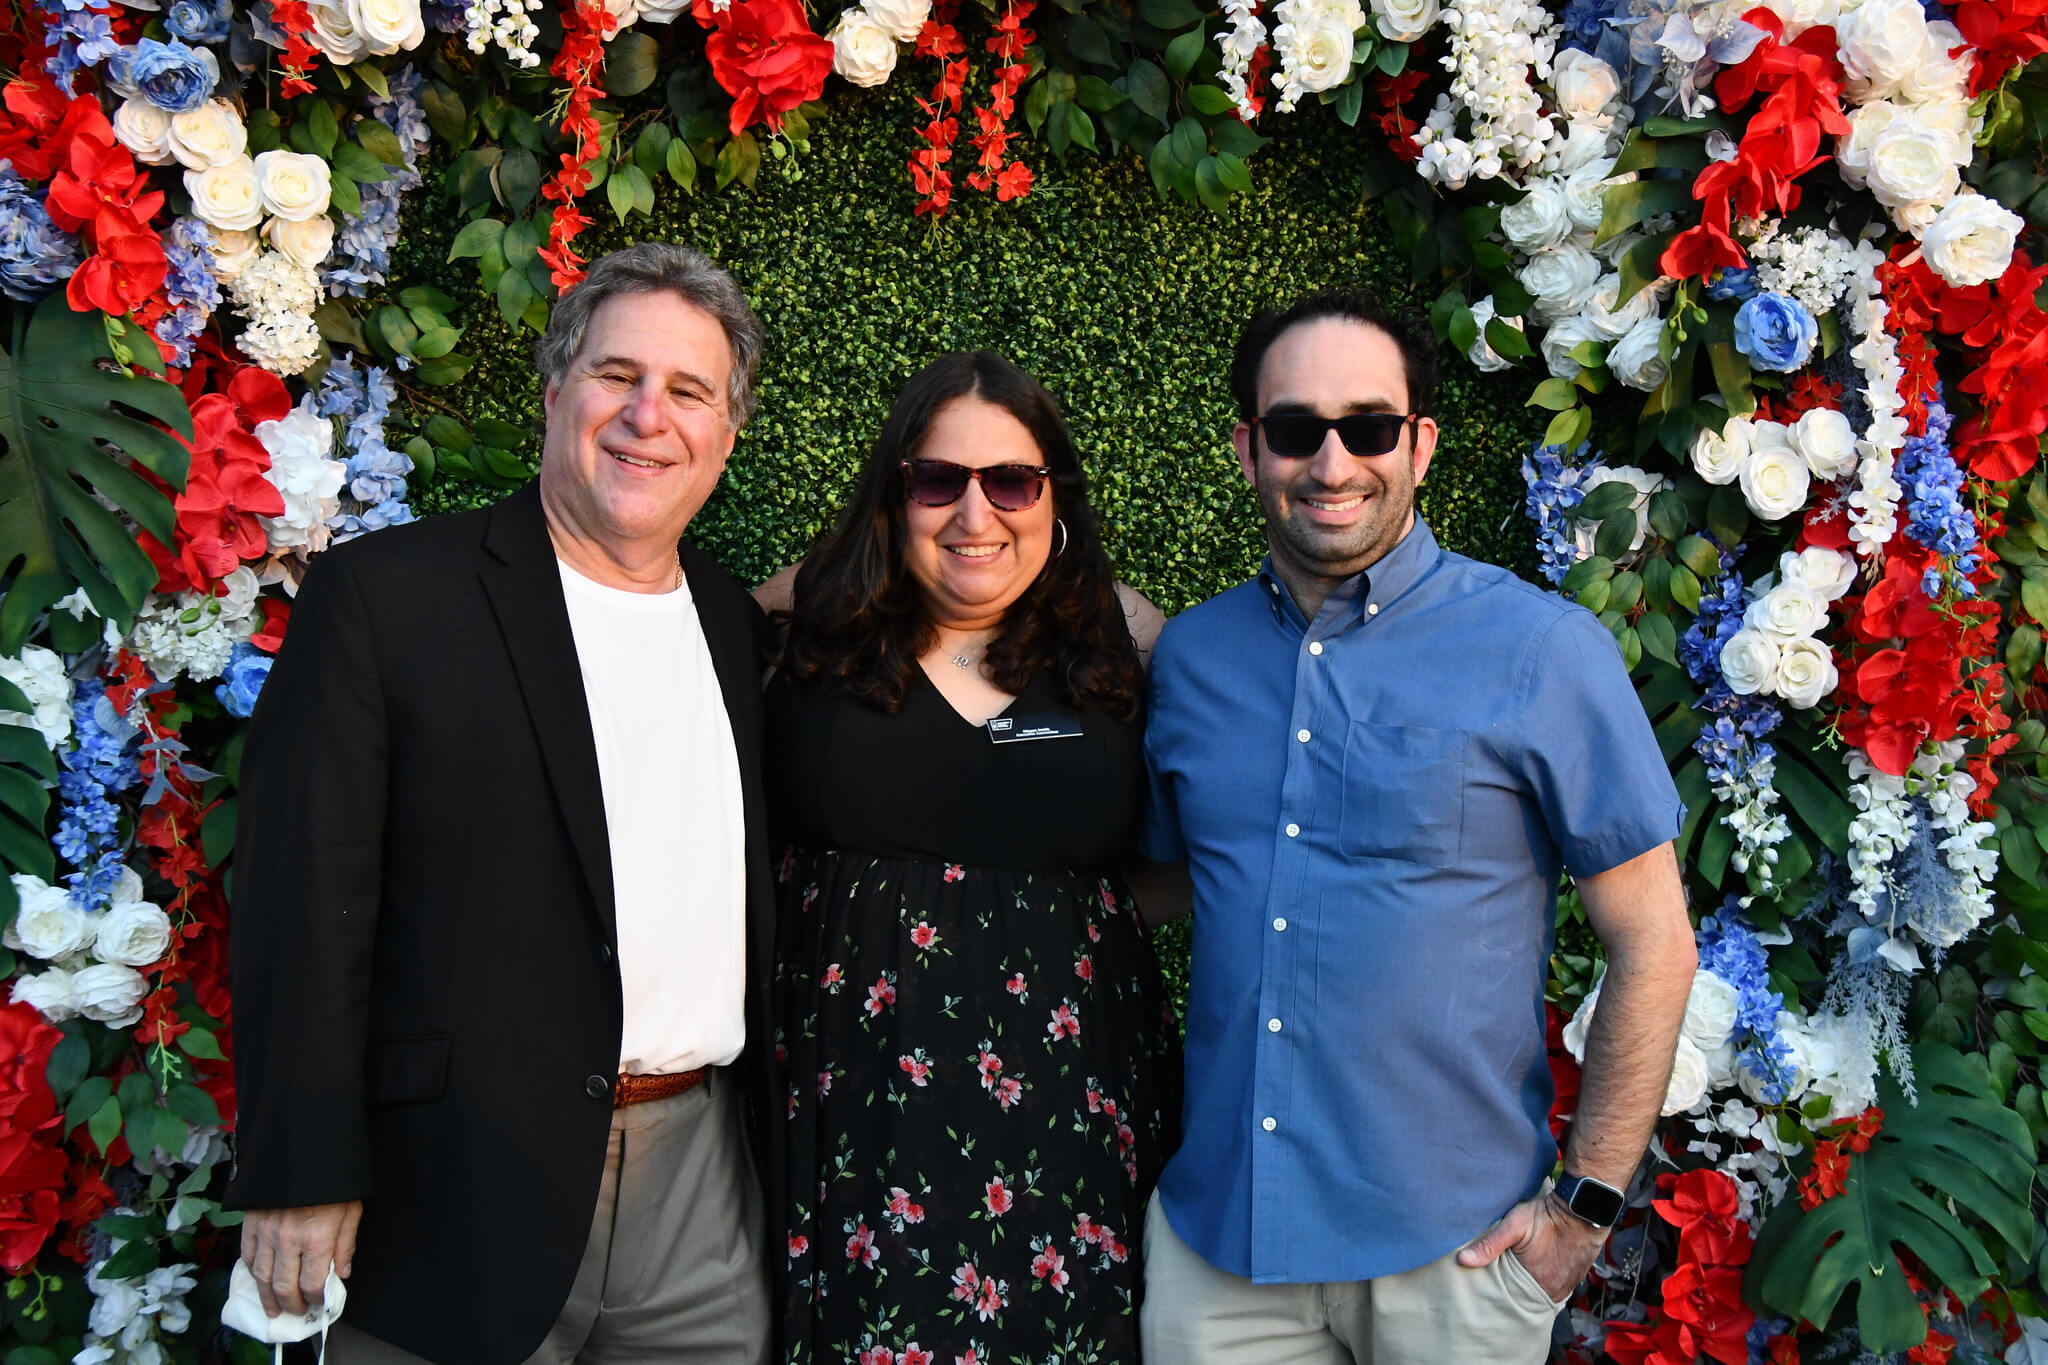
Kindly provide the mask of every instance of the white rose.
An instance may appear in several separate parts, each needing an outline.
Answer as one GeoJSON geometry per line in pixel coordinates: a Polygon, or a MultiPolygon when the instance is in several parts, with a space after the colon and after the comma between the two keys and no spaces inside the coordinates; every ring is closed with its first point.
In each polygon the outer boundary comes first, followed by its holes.
{"type": "Polygon", "coordinates": [[[1562,1044],[1575,1060],[1583,1065],[1586,1037],[1600,996],[1600,984],[1596,984],[1583,1000],[1562,1032],[1562,1044]]]}
{"type": "Polygon", "coordinates": [[[1562,181],[1552,176],[1533,181],[1522,199],[1501,210],[1500,228],[1513,245],[1525,252],[1533,252],[1557,245],[1570,234],[1572,223],[1562,181]]]}
{"type": "Polygon", "coordinates": [[[1336,20],[1347,31],[1355,34],[1366,27],[1366,12],[1358,0],[1293,0],[1290,12],[1297,21],[1311,14],[1336,20]]]}
{"type": "Polygon", "coordinates": [[[688,0],[641,0],[639,7],[640,22],[665,25],[669,24],[690,6],[688,0]]]}
{"type": "Polygon", "coordinates": [[[1940,101],[1969,102],[1968,87],[1974,56],[1959,29],[1947,20],[1928,23],[1926,47],[1913,63],[1899,85],[1897,97],[1908,104],[1927,104],[1940,101]],[[1953,58],[1948,54],[1958,47],[1965,49],[1953,58]]]}
{"type": "Polygon", "coordinates": [[[141,1020],[142,1014],[141,1001],[149,991],[146,979],[131,966],[102,962],[73,973],[71,984],[75,994],[77,1012],[84,1017],[115,1028],[126,1028],[141,1020]]]}
{"type": "Polygon", "coordinates": [[[419,0],[345,0],[352,27],[361,38],[365,52],[377,55],[392,55],[402,49],[416,49],[426,34],[419,0]]]}
{"type": "Polygon", "coordinates": [[[1789,449],[1766,449],[1758,447],[1742,468],[1738,481],[1752,512],[1768,521],[1777,521],[1798,511],[1804,506],[1809,492],[1811,477],[1805,462],[1796,452],[1789,449]]]}
{"type": "Polygon", "coordinates": [[[257,423],[253,432],[271,456],[271,467],[263,475],[279,491],[286,507],[280,516],[261,516],[272,550],[303,549],[318,553],[327,542],[326,522],[338,509],[338,496],[347,476],[344,462],[330,458],[333,442],[333,424],[313,411],[310,395],[282,419],[257,423]]]}
{"type": "Polygon", "coordinates": [[[60,1023],[78,1014],[77,996],[71,972],[57,968],[51,968],[35,975],[19,977],[15,982],[10,997],[12,1001],[27,1004],[41,1012],[50,1023],[60,1023]]]}
{"type": "Polygon", "coordinates": [[[1568,380],[1576,377],[1583,367],[1568,354],[1584,342],[1605,340],[1582,315],[1575,315],[1557,320],[1548,328],[1540,344],[1540,349],[1551,376],[1568,380]]]}
{"type": "Polygon", "coordinates": [[[116,110],[111,121],[117,141],[139,160],[151,165],[168,165],[173,158],[166,142],[172,116],[140,97],[130,97],[116,110]]]}
{"type": "MultiPolygon", "coordinates": [[[[1629,505],[1635,520],[1635,531],[1629,548],[1631,552],[1641,548],[1648,535],[1648,504],[1653,495],[1671,488],[1671,481],[1634,466],[1601,466],[1587,474],[1578,486],[1587,493],[1607,483],[1622,482],[1631,486],[1638,492],[1629,505]]],[[[1600,521],[1580,519],[1573,526],[1581,560],[1593,555],[1600,521]]]]}
{"type": "Polygon", "coordinates": [[[1709,1072],[1709,1090],[1718,1091],[1735,1086],[1738,1078],[1740,1054],[1731,1041],[1725,1041],[1719,1046],[1706,1053],[1709,1072]]]}
{"type": "Polygon", "coordinates": [[[892,73],[898,57],[897,41],[882,25],[860,8],[845,10],[827,36],[834,46],[834,72],[856,86],[872,88],[884,84],[892,73]]]}
{"type": "Polygon", "coordinates": [[[1568,48],[1556,56],[1552,62],[1551,83],[1557,111],[1570,120],[1593,119],[1612,112],[1611,106],[1619,103],[1620,81],[1616,72],[1604,61],[1581,49],[1568,48]]]}
{"type": "Polygon", "coordinates": [[[1658,291],[1653,287],[1640,288],[1626,303],[1617,305],[1622,284],[1618,272],[1609,272],[1599,281],[1581,313],[1603,339],[1618,340],[1633,331],[1643,320],[1656,318],[1658,291]]]}
{"type": "Polygon", "coordinates": [[[17,725],[35,729],[53,749],[71,736],[73,689],[61,656],[41,646],[25,645],[17,658],[0,658],[0,676],[20,689],[32,708],[32,712],[0,711],[0,724],[17,725]]]}
{"type": "Polygon", "coordinates": [[[1306,92],[1313,93],[1335,88],[1349,77],[1354,50],[1353,30],[1342,19],[1332,15],[1312,14],[1278,26],[1274,33],[1273,45],[1290,77],[1306,92]]]}
{"type": "Polygon", "coordinates": [[[1671,1073],[1660,1114],[1666,1117],[1696,1108],[1706,1097],[1709,1077],[1709,1067],[1706,1057],[1690,1038],[1682,1035],[1678,1038],[1671,1073]]]}
{"type": "Polygon", "coordinates": [[[183,179],[192,203],[194,214],[213,227],[222,231],[254,229],[262,219],[263,207],[260,183],[254,162],[244,154],[224,163],[185,171],[183,179]]]}
{"type": "Polygon", "coordinates": [[[18,911],[0,938],[6,946],[43,961],[59,960],[75,954],[92,941],[95,926],[89,915],[72,905],[67,888],[54,887],[29,874],[14,874],[11,879],[18,896],[18,911]]]}
{"type": "Polygon", "coordinates": [[[1602,222],[1604,211],[1604,190],[1614,174],[1615,158],[1603,157],[1570,171],[1564,180],[1568,209],[1574,228],[1582,232],[1596,232],[1602,222]]]}
{"type": "Polygon", "coordinates": [[[1871,143],[1865,179],[1867,186],[1877,200],[1892,210],[1903,227],[1923,226],[1933,221],[1934,206],[1955,195],[1960,185],[1955,135],[1910,110],[1897,111],[1871,143]]]}
{"type": "Polygon", "coordinates": [[[1854,472],[1859,461],[1854,430],[1846,416],[1836,409],[1816,407],[1801,415],[1790,429],[1790,438],[1814,477],[1823,481],[1839,480],[1854,472]]]}
{"type": "Polygon", "coordinates": [[[1781,648],[1777,681],[1777,694],[1794,708],[1810,709],[1835,690],[1839,682],[1839,675],[1830,651],[1816,639],[1806,638],[1793,641],[1781,648]]]}
{"type": "Polygon", "coordinates": [[[322,215],[300,221],[278,218],[271,218],[263,230],[263,238],[275,249],[297,264],[309,268],[317,268],[325,261],[330,251],[334,235],[334,225],[331,218],[322,215]]]}
{"type": "Polygon", "coordinates": [[[169,150],[179,163],[192,171],[229,163],[244,155],[247,148],[247,131],[234,106],[216,98],[197,109],[171,116],[167,138],[169,150]]]}
{"type": "Polygon", "coordinates": [[[222,619],[229,621],[237,621],[249,616],[253,611],[262,587],[262,581],[244,564],[221,580],[221,590],[213,600],[219,607],[222,619]]]}
{"type": "MultiPolygon", "coordinates": [[[[1512,362],[1499,356],[1492,348],[1485,335],[1486,326],[1496,317],[1496,303],[1490,295],[1473,304],[1471,310],[1478,329],[1478,337],[1467,355],[1468,360],[1478,369],[1484,372],[1496,372],[1512,368],[1512,362]]],[[[1500,319],[1519,332],[1523,330],[1520,318],[1500,319]]]]}
{"type": "Polygon", "coordinates": [[[1603,121],[1594,122],[1582,121],[1570,123],[1563,139],[1554,137],[1545,145],[1544,168],[1556,174],[1569,175],[1601,159],[1611,159],[1612,146],[1608,130],[1602,126],[1603,121]]]}
{"type": "Polygon", "coordinates": [[[1780,556],[1778,571],[1782,582],[1803,584],[1814,589],[1830,602],[1840,600],[1854,583],[1857,572],[1855,561],[1850,556],[1826,547],[1814,546],[1798,552],[1788,551],[1780,556]]]}
{"type": "Polygon", "coordinates": [[[1589,300],[1601,277],[1603,264],[1592,253],[1577,245],[1565,244],[1535,252],[1519,274],[1518,279],[1536,300],[1532,312],[1538,321],[1549,322],[1577,313],[1589,300]]]}
{"type": "Polygon", "coordinates": [[[1751,601],[1745,611],[1743,621],[1746,627],[1764,632],[1782,647],[1793,640],[1812,636],[1825,626],[1828,614],[1828,601],[1821,592],[1803,583],[1788,582],[1777,584],[1751,601]]]}
{"type": "Polygon", "coordinates": [[[260,154],[254,161],[264,208],[276,217],[299,221],[323,215],[328,211],[331,185],[329,164],[319,156],[274,149],[260,154]]]}
{"type": "Polygon", "coordinates": [[[155,962],[168,950],[172,926],[167,915],[156,905],[141,900],[115,905],[101,917],[94,943],[94,955],[102,961],[140,968],[155,962]]]}
{"type": "Polygon", "coordinates": [[[2010,262],[2018,236],[2025,227],[2025,221],[1996,202],[1976,192],[1965,192],[1948,201],[1921,235],[1923,254],[1929,266],[1949,284],[1959,288],[1986,283],[2002,277],[2010,262]]]}
{"type": "Polygon", "coordinates": [[[251,229],[216,231],[211,251],[216,274],[223,283],[233,280],[257,260],[262,248],[261,237],[251,229]]]}
{"type": "Polygon", "coordinates": [[[1663,385],[1668,375],[1668,365],[1659,353],[1663,322],[1652,315],[1643,319],[1609,350],[1607,364],[1610,371],[1623,385],[1645,392],[1655,391],[1663,385]]]}
{"type": "Polygon", "coordinates": [[[343,0],[310,0],[309,10],[312,21],[311,41],[336,65],[348,65],[364,51],[362,36],[355,31],[353,21],[343,0]]]}
{"type": "Polygon", "coordinates": [[[1691,457],[1695,471],[1710,484],[1725,485],[1736,481],[1750,453],[1752,424],[1747,418],[1730,417],[1718,435],[1710,428],[1702,428],[1695,437],[1691,457]]]}
{"type": "Polygon", "coordinates": [[[1836,28],[1837,44],[1852,101],[1859,103],[1891,94],[1919,62],[1928,42],[1926,15],[1918,0],[1867,0],[1854,11],[1841,19],[1836,28]]]}
{"type": "Polygon", "coordinates": [[[1745,628],[1736,632],[1722,648],[1719,663],[1724,679],[1732,691],[1742,695],[1769,694],[1775,689],[1780,647],[1761,631],[1745,628]]]}
{"type": "Polygon", "coordinates": [[[602,0],[605,9],[614,19],[614,32],[621,32],[635,25],[642,15],[642,9],[637,0],[602,0]]]}
{"type": "Polygon", "coordinates": [[[863,7],[869,16],[899,42],[912,42],[916,40],[931,12],[931,0],[864,0],[863,7]]]}
{"type": "Polygon", "coordinates": [[[1889,101],[1877,100],[1850,111],[1847,117],[1849,133],[1838,136],[1836,144],[1837,163],[1843,180],[1853,188],[1864,188],[1868,174],[1871,151],[1877,137],[1890,123],[1900,110],[1889,101]]]}
{"type": "Polygon", "coordinates": [[[1839,14],[1838,0],[1766,0],[1767,6],[1783,21],[1785,28],[1783,39],[1788,42],[1807,29],[1835,24],[1839,14]]]}
{"type": "Polygon", "coordinates": [[[1438,0],[1371,0],[1371,7],[1381,34],[1393,42],[1415,43],[1436,25],[1441,15],[1438,0]]]}
{"type": "Polygon", "coordinates": [[[1736,987],[1710,970],[1700,969],[1695,974],[1689,994],[1682,1027],[1684,1035],[1704,1053],[1711,1054],[1727,1043],[1733,1031],[1739,1009],[1740,993],[1736,987]]]}

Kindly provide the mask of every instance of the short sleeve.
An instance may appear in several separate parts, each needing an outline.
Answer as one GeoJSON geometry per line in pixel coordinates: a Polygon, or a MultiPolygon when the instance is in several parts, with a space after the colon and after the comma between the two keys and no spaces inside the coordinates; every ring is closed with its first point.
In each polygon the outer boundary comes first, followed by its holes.
{"type": "Polygon", "coordinates": [[[1143,744],[1147,786],[1145,810],[1137,844],[1138,856],[1154,862],[1175,863],[1186,860],[1187,853],[1170,772],[1161,761],[1161,748],[1168,744],[1172,720],[1170,690],[1161,683],[1165,673],[1171,666],[1168,650],[1162,647],[1156,655],[1151,675],[1147,730],[1143,744]]]}
{"type": "Polygon", "coordinates": [[[1567,870],[1577,878],[1604,872],[1677,837],[1685,811],[1648,718],[1636,694],[1614,638],[1594,615],[1575,607],[1558,618],[1533,645],[1523,670],[1523,769],[1567,870]]]}

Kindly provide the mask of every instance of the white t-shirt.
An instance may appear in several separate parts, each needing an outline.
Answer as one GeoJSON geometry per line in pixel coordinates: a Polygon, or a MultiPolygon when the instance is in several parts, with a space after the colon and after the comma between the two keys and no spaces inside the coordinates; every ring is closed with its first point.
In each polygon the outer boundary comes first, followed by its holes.
{"type": "Polygon", "coordinates": [[[611,861],[624,1015],[620,1070],[628,1075],[669,1073],[732,1062],[744,1044],[745,888],[743,800],[737,755],[720,686],[690,590],[648,594],[615,589],[589,580],[558,560],[595,742],[611,861]]]}

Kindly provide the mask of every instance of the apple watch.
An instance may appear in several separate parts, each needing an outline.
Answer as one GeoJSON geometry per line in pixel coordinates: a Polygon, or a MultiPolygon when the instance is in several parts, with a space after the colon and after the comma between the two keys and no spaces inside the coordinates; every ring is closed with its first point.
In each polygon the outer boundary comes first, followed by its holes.
{"type": "Polygon", "coordinates": [[[1623,1191],[1596,1179],[1566,1173],[1557,1180],[1554,1190],[1572,1215],[1597,1228],[1611,1228],[1619,1221],[1626,1206],[1626,1198],[1623,1191]]]}

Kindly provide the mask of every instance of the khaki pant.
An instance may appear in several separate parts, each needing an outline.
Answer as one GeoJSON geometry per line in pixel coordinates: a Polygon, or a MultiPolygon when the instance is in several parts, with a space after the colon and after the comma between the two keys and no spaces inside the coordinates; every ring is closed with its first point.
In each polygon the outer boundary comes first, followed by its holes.
{"type": "MultiPolygon", "coordinates": [[[[583,1259],[558,1321],[526,1365],[621,1365],[626,1362],[701,1362],[705,1365],[764,1365],[769,1355],[770,1313],[763,1253],[765,1209],[742,1129],[738,1082],[725,1070],[715,1070],[703,1085],[685,1094],[614,1111],[600,1191],[583,1259]]],[[[419,1359],[342,1321],[330,1333],[329,1358],[333,1365],[422,1365],[419,1359]]]]}
{"type": "Polygon", "coordinates": [[[1456,1252],[1413,1270],[1368,1281],[1262,1285],[1214,1268],[1186,1245],[1172,1229],[1155,1194],[1148,1211],[1144,1239],[1146,1295],[1141,1314],[1142,1348],[1148,1365],[1540,1365],[1549,1353],[1554,1320],[1560,1309],[1511,1251],[1478,1270],[1457,1265],[1456,1252]]]}

